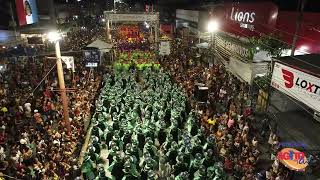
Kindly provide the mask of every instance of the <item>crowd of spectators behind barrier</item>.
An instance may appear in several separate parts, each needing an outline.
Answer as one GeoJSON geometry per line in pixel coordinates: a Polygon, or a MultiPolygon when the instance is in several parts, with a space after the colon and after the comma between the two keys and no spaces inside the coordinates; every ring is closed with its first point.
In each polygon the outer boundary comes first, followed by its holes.
{"type": "MultiPolygon", "coordinates": [[[[65,71],[66,87],[72,88],[68,92],[72,131],[70,135],[65,133],[59,89],[55,68],[40,86],[38,86],[42,79],[53,66],[44,63],[44,59],[37,58],[28,58],[23,62],[9,62],[5,73],[0,73],[0,124],[0,169],[2,173],[20,179],[49,179],[74,178],[80,174],[77,164],[78,151],[82,143],[84,134],[84,121],[90,116],[93,103],[101,82],[101,74],[95,72],[93,76],[83,67],[81,56],[75,56],[76,72],[65,71]]],[[[207,129],[207,134],[215,134],[217,146],[221,157],[223,157],[225,169],[230,173],[243,179],[253,179],[256,171],[255,167],[260,155],[259,131],[256,126],[257,120],[253,117],[252,100],[249,90],[249,85],[239,80],[219,65],[208,66],[203,64],[197,57],[195,50],[187,47],[183,47],[175,43],[172,46],[172,54],[164,58],[161,63],[164,69],[169,70],[175,81],[183,87],[189,96],[192,107],[199,110],[201,125],[207,129]],[[206,84],[209,88],[209,103],[204,105],[196,102],[193,96],[194,87],[197,82],[206,84]]],[[[102,27],[94,30],[84,29],[74,32],[70,32],[61,45],[63,50],[80,50],[97,38],[103,38],[104,33],[102,27]]],[[[262,174],[268,179],[288,179],[288,173],[277,160],[271,167],[262,174]]],[[[279,140],[276,135],[270,133],[269,143],[273,148],[273,152],[277,151],[279,140]]],[[[43,47],[38,49],[39,53],[48,50],[43,47]]]]}
{"type": "MultiPolygon", "coordinates": [[[[201,60],[207,54],[202,54],[202,57],[197,56],[197,50],[189,47],[184,47],[178,43],[173,43],[171,55],[163,58],[161,62],[163,68],[169,70],[176,82],[182,86],[190,97],[190,102],[193,108],[198,110],[200,117],[199,123],[206,128],[208,134],[214,134],[216,138],[216,143],[221,157],[223,158],[225,170],[234,176],[244,180],[256,178],[257,164],[259,159],[261,142],[260,144],[259,140],[263,140],[260,135],[262,131],[258,128],[257,124],[262,123],[257,121],[253,114],[252,104],[253,98],[250,94],[249,85],[241,81],[236,77],[230,73],[221,65],[215,65],[209,66],[201,60]],[[208,103],[199,103],[194,96],[195,83],[202,83],[209,87],[208,95],[209,93],[208,103]]],[[[276,159],[270,170],[266,168],[262,175],[268,179],[288,179],[288,172],[276,159]]],[[[279,141],[276,135],[271,132],[269,142],[273,149],[272,153],[276,154],[279,141]]]]}
{"type": "MultiPolygon", "coordinates": [[[[67,135],[63,119],[63,113],[59,91],[59,87],[56,72],[56,67],[49,63],[50,60],[38,57],[29,58],[15,62],[8,62],[6,71],[0,75],[0,94],[1,100],[0,109],[0,168],[2,173],[19,179],[49,179],[74,178],[80,175],[80,171],[76,162],[83,142],[84,132],[84,123],[89,118],[97,92],[100,86],[101,78],[101,74],[98,70],[91,73],[82,64],[81,54],[75,57],[76,72],[73,73],[64,67],[66,85],[69,102],[69,109],[71,129],[71,133],[67,135]],[[42,79],[51,70],[47,77],[42,79]]],[[[75,49],[79,49],[92,40],[89,36],[93,34],[86,34],[82,37],[78,36],[80,42],[75,43],[77,35],[71,36],[75,39],[67,41],[67,46],[75,49]]]]}

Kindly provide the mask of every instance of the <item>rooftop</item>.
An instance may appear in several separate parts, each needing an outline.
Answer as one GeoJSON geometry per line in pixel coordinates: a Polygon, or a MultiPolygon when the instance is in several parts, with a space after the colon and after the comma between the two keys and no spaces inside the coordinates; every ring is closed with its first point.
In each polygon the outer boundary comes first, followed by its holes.
{"type": "Polygon", "coordinates": [[[302,71],[313,75],[319,77],[320,77],[320,54],[310,54],[306,55],[288,56],[278,58],[275,60],[291,67],[302,71]]]}

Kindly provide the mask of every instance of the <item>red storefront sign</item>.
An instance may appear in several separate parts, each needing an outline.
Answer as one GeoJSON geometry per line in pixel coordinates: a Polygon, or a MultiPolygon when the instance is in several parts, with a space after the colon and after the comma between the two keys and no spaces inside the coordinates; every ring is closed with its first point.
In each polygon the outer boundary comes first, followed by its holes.
{"type": "Polygon", "coordinates": [[[224,5],[224,16],[223,23],[222,27],[224,31],[241,36],[247,37],[247,36],[251,37],[252,36],[257,36],[261,33],[265,33],[268,34],[273,31],[276,26],[276,22],[277,18],[278,10],[277,6],[271,2],[262,2],[260,3],[233,3],[224,5]]]}
{"type": "MultiPolygon", "coordinates": [[[[320,17],[320,13],[314,13],[304,12],[303,14],[300,33],[299,34],[297,42],[297,50],[299,50],[303,52],[312,53],[319,53],[320,51],[320,20],[319,22],[320,17]]],[[[298,14],[299,13],[295,12],[280,11],[278,15],[277,24],[276,29],[277,27],[277,33],[280,34],[282,40],[288,43],[289,44],[291,44],[296,30],[296,21],[298,14]]]]}
{"type": "MultiPolygon", "coordinates": [[[[250,37],[273,33],[280,36],[279,40],[291,45],[296,29],[296,22],[298,14],[297,12],[279,11],[277,6],[271,2],[255,2],[251,3],[228,3],[224,4],[223,8],[213,10],[218,13],[216,17],[222,17],[220,20],[223,31],[247,38],[250,37]]],[[[297,46],[296,50],[303,54],[308,53],[320,53],[320,13],[314,13],[304,12],[302,20],[300,33],[298,35],[297,46]]]]}

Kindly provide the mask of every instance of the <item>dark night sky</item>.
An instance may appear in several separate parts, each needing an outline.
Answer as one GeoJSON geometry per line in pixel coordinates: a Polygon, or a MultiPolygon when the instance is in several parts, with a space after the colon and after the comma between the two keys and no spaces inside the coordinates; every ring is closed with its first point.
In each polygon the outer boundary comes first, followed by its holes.
{"type": "MultiPolygon", "coordinates": [[[[162,4],[164,5],[169,4],[170,7],[174,7],[174,5],[177,5],[177,7],[181,8],[185,6],[188,7],[196,5],[201,3],[202,2],[215,2],[218,0],[126,0],[124,1],[129,1],[133,3],[136,2],[148,3],[148,4],[154,1],[157,3],[162,4]]],[[[295,11],[296,9],[298,0],[225,0],[225,2],[256,2],[271,1],[279,5],[280,10],[291,11],[295,11]]],[[[0,29],[7,29],[8,23],[11,17],[10,14],[9,1],[14,2],[14,0],[0,0],[0,15],[1,19],[0,24],[0,29]]],[[[305,7],[305,11],[308,12],[320,12],[320,0],[306,0],[307,2],[305,7]]],[[[54,0],[56,1],[60,1],[61,2],[66,0],[54,0]]],[[[16,10],[14,9],[14,14],[16,14],[16,10]]],[[[75,0],[68,0],[71,1],[77,1],[75,0]]],[[[14,3],[13,4],[13,9],[14,7],[15,9],[14,3]]]]}

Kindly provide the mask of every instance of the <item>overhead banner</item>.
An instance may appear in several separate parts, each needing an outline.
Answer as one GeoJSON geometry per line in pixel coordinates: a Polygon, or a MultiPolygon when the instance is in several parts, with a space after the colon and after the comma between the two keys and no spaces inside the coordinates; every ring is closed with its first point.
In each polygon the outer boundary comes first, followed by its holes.
{"type": "Polygon", "coordinates": [[[170,42],[168,41],[163,41],[161,42],[160,43],[159,54],[162,55],[170,55],[170,42]]]}
{"type": "Polygon", "coordinates": [[[38,14],[37,9],[36,0],[16,0],[16,5],[17,13],[19,21],[19,25],[21,26],[29,24],[32,24],[38,22],[38,14]]]}
{"type": "Polygon", "coordinates": [[[227,58],[229,61],[230,57],[235,57],[240,60],[247,61],[252,61],[253,59],[252,52],[251,54],[250,49],[251,47],[245,42],[239,41],[235,41],[233,37],[229,36],[216,35],[214,40],[216,44],[215,46],[219,52],[224,52],[219,54],[221,54],[227,58]]]}
{"type": "Polygon", "coordinates": [[[100,62],[100,51],[98,50],[87,50],[85,51],[84,52],[84,61],[85,67],[98,67],[98,66],[100,62]]]}
{"type": "Polygon", "coordinates": [[[302,102],[311,108],[319,112],[320,112],[320,78],[314,76],[298,70],[285,65],[279,63],[275,63],[272,77],[271,86],[275,88],[293,98],[302,102]]]}
{"type": "Polygon", "coordinates": [[[74,59],[74,57],[72,56],[62,56],[61,58],[63,62],[67,65],[67,69],[72,69],[73,72],[75,72],[74,59]]]}
{"type": "Polygon", "coordinates": [[[139,22],[152,21],[158,21],[159,19],[159,15],[158,13],[142,14],[123,14],[119,13],[115,14],[116,13],[105,12],[105,18],[114,22],[125,21],[130,21],[134,22],[141,21],[139,22]]]}

